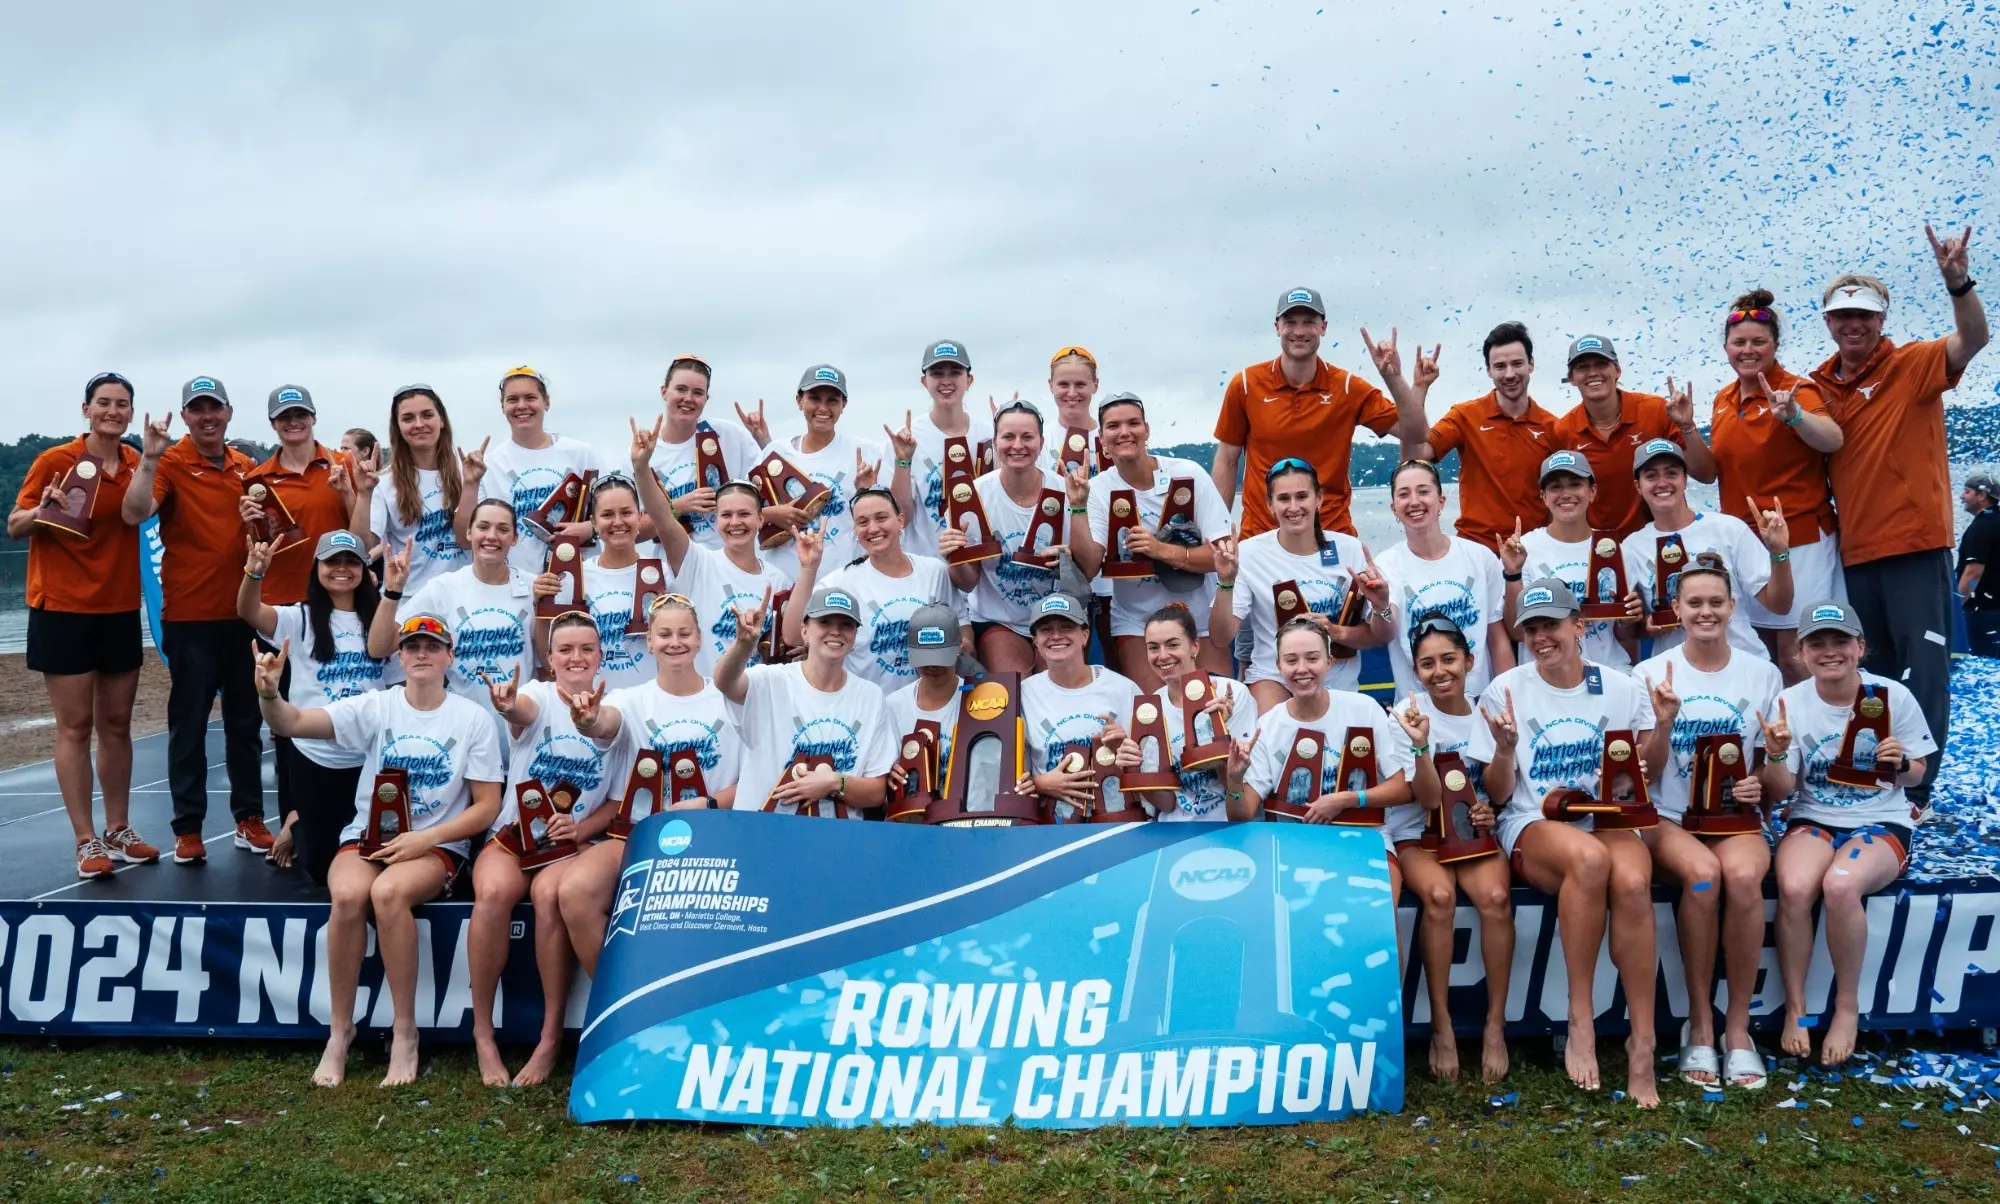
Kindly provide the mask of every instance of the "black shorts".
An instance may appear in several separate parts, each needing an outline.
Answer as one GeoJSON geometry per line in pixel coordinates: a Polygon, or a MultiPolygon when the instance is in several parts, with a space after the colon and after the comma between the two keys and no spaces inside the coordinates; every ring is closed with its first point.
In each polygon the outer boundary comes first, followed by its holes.
{"type": "Polygon", "coordinates": [[[1810,835],[1826,841],[1837,851],[1851,842],[1871,843],[1878,839],[1883,840],[1896,855],[1902,868],[1908,868],[1913,835],[1912,826],[1884,823],[1853,826],[1842,826],[1802,820],[1787,825],[1784,836],[1789,837],[1796,833],[1810,835]]]}
{"type": "Polygon", "coordinates": [[[31,671],[52,675],[77,675],[95,672],[114,675],[138,671],[143,661],[143,643],[138,610],[112,613],[75,613],[34,608],[30,609],[26,643],[26,667],[31,671]]]}

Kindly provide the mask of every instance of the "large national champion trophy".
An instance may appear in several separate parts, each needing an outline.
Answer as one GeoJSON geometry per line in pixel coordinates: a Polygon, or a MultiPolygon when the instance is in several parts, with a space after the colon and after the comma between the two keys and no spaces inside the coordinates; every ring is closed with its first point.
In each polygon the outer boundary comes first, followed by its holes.
{"type": "Polygon", "coordinates": [[[34,520],[35,524],[78,538],[89,539],[92,527],[91,517],[103,478],[103,464],[94,456],[84,452],[65,474],[57,486],[61,499],[51,501],[40,508],[34,520]]]}
{"type": "Polygon", "coordinates": [[[940,797],[925,810],[925,823],[961,827],[1028,826],[1045,822],[1046,815],[1037,797],[1015,792],[1015,785],[1026,770],[1027,756],[1020,697],[1020,673],[990,671],[960,695],[960,708],[940,797]]]}
{"type": "Polygon", "coordinates": [[[1441,786],[1440,807],[1427,809],[1425,826],[1419,847],[1432,851],[1441,865],[1469,861],[1499,853],[1500,847],[1490,829],[1483,829],[1474,823],[1471,810],[1477,799],[1468,768],[1459,753],[1446,751],[1433,754],[1433,764],[1441,786]]]}

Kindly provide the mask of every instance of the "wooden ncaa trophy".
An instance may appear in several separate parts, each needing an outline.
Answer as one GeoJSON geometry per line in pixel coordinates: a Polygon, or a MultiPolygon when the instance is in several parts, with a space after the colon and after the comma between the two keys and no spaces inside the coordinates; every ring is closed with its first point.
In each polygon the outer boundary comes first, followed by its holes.
{"type": "Polygon", "coordinates": [[[1060,491],[1044,487],[1040,492],[1018,550],[1011,555],[1014,564],[1054,573],[1065,542],[1063,511],[1067,496],[1060,491]]]}
{"type": "Polygon", "coordinates": [[[989,518],[971,478],[965,478],[946,485],[945,508],[947,524],[965,534],[967,545],[943,557],[949,565],[958,565],[976,563],[997,558],[1005,551],[1003,544],[994,536],[989,518]]]}
{"type": "Polygon", "coordinates": [[[1600,766],[1599,796],[1601,801],[1611,805],[1613,810],[1598,814],[1593,827],[1598,831],[1646,830],[1657,826],[1659,816],[1650,802],[1648,788],[1640,765],[1636,736],[1632,730],[1618,729],[1606,732],[1600,766]]]}
{"type": "MultiPolygon", "coordinates": [[[[820,769],[837,769],[833,756],[826,754],[796,753],[780,774],[779,782],[801,779],[820,769]]],[[[837,796],[828,796],[814,801],[795,805],[793,815],[848,819],[850,807],[846,800],[837,796]]],[[[774,814],[782,804],[773,793],[763,804],[762,811],[774,814]]]]}
{"type": "Polygon", "coordinates": [[[1300,728],[1295,733],[1282,770],[1275,783],[1270,796],[1262,800],[1266,821],[1301,822],[1306,819],[1309,806],[1322,795],[1323,768],[1326,748],[1324,733],[1316,729],[1300,728]],[[1306,775],[1304,798],[1298,802],[1292,799],[1294,784],[1300,774],[1306,775]]]}
{"type": "MultiPolygon", "coordinates": [[[[1331,621],[1338,626],[1354,626],[1359,624],[1366,600],[1358,582],[1351,575],[1340,605],[1331,621]]],[[[1351,660],[1357,656],[1357,650],[1334,640],[1330,646],[1330,657],[1335,660],[1351,660]]]]}
{"type": "MultiPolygon", "coordinates": [[[[1179,775],[1174,769],[1171,746],[1161,705],[1154,696],[1141,694],[1134,701],[1129,736],[1139,748],[1141,766],[1125,769],[1119,778],[1121,792],[1127,796],[1155,794],[1177,795],[1181,786],[1179,775]],[[1144,769],[1149,751],[1155,768],[1151,770],[1144,769]]],[[[1159,800],[1147,800],[1155,803],[1155,810],[1164,809],[1159,800]]]]}
{"type": "Polygon", "coordinates": [[[550,596],[537,598],[535,612],[538,619],[552,619],[570,611],[588,611],[588,600],[584,590],[583,573],[582,537],[558,534],[551,537],[546,571],[558,577],[556,592],[550,596]]]}
{"type": "Polygon", "coordinates": [[[654,601],[666,593],[665,568],[659,558],[646,558],[638,561],[635,569],[632,607],[625,630],[627,635],[642,635],[647,631],[654,601]]]}
{"type": "Polygon", "coordinates": [[[1763,818],[1758,806],[1741,802],[1734,797],[1734,788],[1750,770],[1740,734],[1732,732],[1700,735],[1695,740],[1690,778],[1690,797],[1681,825],[1690,833],[1706,836],[1720,836],[1762,832],[1763,818]]]}
{"type": "Polygon", "coordinates": [[[902,738],[897,767],[903,770],[902,786],[890,785],[885,801],[885,819],[892,822],[922,823],[928,807],[935,801],[940,772],[939,757],[941,726],[934,720],[918,720],[913,730],[902,738]]]}
{"type": "Polygon", "coordinates": [[[1109,494],[1105,560],[1100,569],[1100,575],[1111,580],[1143,578],[1154,575],[1154,565],[1150,557],[1131,552],[1127,544],[1128,533],[1140,527],[1140,517],[1134,489],[1113,489],[1109,494]]]}
{"type": "Polygon", "coordinates": [[[1090,444],[1090,432],[1088,428],[1067,427],[1059,453],[1059,470],[1066,478],[1074,469],[1086,467],[1090,464],[1089,448],[1090,444]]]}
{"type": "Polygon", "coordinates": [[[1471,810],[1477,800],[1469,771],[1460,754],[1455,752],[1437,752],[1432,757],[1441,787],[1440,807],[1427,811],[1425,829],[1420,840],[1421,847],[1432,851],[1441,865],[1469,861],[1499,853],[1500,847],[1491,830],[1482,830],[1472,820],[1471,810]]]}
{"type": "Polygon", "coordinates": [[[559,527],[564,524],[583,521],[588,517],[591,488],[597,474],[595,469],[589,469],[580,474],[567,474],[541,505],[521,518],[521,525],[545,543],[552,542],[559,527]]]}
{"type": "Polygon", "coordinates": [[[1629,591],[1623,555],[1618,541],[1612,532],[1593,530],[1590,534],[1591,543],[1585,597],[1578,610],[1582,618],[1593,620],[1617,620],[1626,618],[1625,597],[1629,591]]]}
{"type": "MultiPolygon", "coordinates": [[[[1354,726],[1347,729],[1341,748],[1337,771],[1338,781],[1336,789],[1343,791],[1365,790],[1379,785],[1380,777],[1372,727],[1354,726]]],[[[1380,827],[1386,822],[1387,808],[1371,806],[1363,807],[1348,807],[1332,819],[1337,825],[1380,827]]]]}
{"type": "Polygon", "coordinates": [[[302,528],[271,486],[262,481],[246,482],[245,492],[261,515],[252,525],[252,533],[257,541],[268,545],[273,555],[303,542],[305,534],[302,528]]]}
{"type": "Polygon", "coordinates": [[[402,833],[412,830],[411,805],[407,770],[399,767],[381,769],[376,776],[369,798],[367,820],[359,845],[359,852],[365,857],[378,852],[402,833]]]}
{"type": "Polygon", "coordinates": [[[1884,785],[1893,785],[1897,776],[1894,767],[1877,767],[1872,752],[1866,765],[1859,762],[1856,751],[1857,737],[1864,732],[1871,733],[1877,746],[1891,735],[1887,690],[1880,685],[1863,681],[1835,760],[1826,768],[1829,782],[1860,789],[1876,789],[1884,785]]]}
{"type": "MultiPolygon", "coordinates": [[[[695,434],[695,488],[718,489],[730,479],[728,465],[720,447],[719,435],[705,420],[697,423],[695,434]]],[[[693,515],[684,514],[677,516],[685,529],[693,530],[693,515]]]]}
{"type": "Polygon", "coordinates": [[[1014,787],[1027,766],[1026,742],[1020,703],[1020,673],[990,672],[962,694],[942,795],[925,810],[926,824],[961,827],[991,827],[1033,825],[1045,822],[1041,801],[1034,796],[1016,793],[1014,787]]]}
{"type": "Polygon", "coordinates": [[[81,539],[89,539],[92,527],[91,516],[103,477],[103,464],[94,456],[84,452],[65,474],[57,486],[62,498],[42,506],[34,519],[35,524],[81,539]]]}
{"type": "Polygon", "coordinates": [[[1658,536],[1653,593],[1649,608],[1649,619],[1656,628],[1677,628],[1681,625],[1673,607],[1678,575],[1686,566],[1688,558],[1685,545],[1678,533],[1658,536]]]}
{"type": "Polygon", "coordinates": [[[557,814],[567,814],[580,792],[572,783],[562,782],[551,790],[535,779],[529,779],[516,785],[517,814],[514,822],[501,830],[496,839],[505,851],[515,856],[524,872],[529,872],[576,855],[582,848],[572,841],[551,841],[547,835],[549,824],[557,814]]]}
{"type": "Polygon", "coordinates": [[[782,629],[782,615],[793,591],[789,588],[774,593],[767,613],[765,630],[761,632],[756,647],[760,662],[766,664],[783,664],[799,658],[805,652],[802,646],[792,645],[784,640],[782,629]]]}
{"type": "MultiPolygon", "coordinates": [[[[816,519],[834,497],[830,487],[809,477],[774,450],[769,452],[749,472],[749,479],[763,491],[766,504],[797,506],[808,520],[816,519]]],[[[778,524],[765,523],[760,532],[760,546],[766,549],[781,546],[795,538],[790,529],[778,524]]]]}
{"type": "Polygon", "coordinates": [[[639,820],[665,809],[664,760],[659,750],[642,746],[636,752],[623,796],[613,819],[606,829],[606,835],[616,840],[625,840],[639,820]],[[642,798],[647,806],[642,814],[637,808],[642,798]]]}
{"type": "Polygon", "coordinates": [[[1296,580],[1284,580],[1273,584],[1272,591],[1276,629],[1281,630],[1290,620],[1312,614],[1311,609],[1296,580]]]}
{"type": "Polygon", "coordinates": [[[688,800],[710,798],[713,807],[713,800],[705,784],[705,777],[701,769],[699,753],[690,747],[672,750],[666,757],[665,772],[667,785],[664,790],[665,806],[671,808],[688,800]]]}
{"type": "Polygon", "coordinates": [[[1217,686],[1207,673],[1197,671],[1184,678],[1182,684],[1183,742],[1180,765],[1182,771],[1211,766],[1227,760],[1231,749],[1231,741],[1224,720],[1205,709],[1217,692],[1217,686]],[[1204,743],[1199,737],[1197,722],[1206,718],[1211,738],[1204,743]]]}

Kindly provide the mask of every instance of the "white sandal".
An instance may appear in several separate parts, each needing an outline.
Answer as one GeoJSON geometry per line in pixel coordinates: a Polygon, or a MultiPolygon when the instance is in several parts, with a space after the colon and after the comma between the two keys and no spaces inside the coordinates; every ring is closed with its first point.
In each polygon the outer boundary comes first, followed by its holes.
{"type": "Polygon", "coordinates": [[[1727,1049],[1726,1053],[1724,1077],[1729,1086],[1751,1091],[1763,1090],[1769,1084],[1766,1063],[1754,1045],[1748,1048],[1727,1049]],[[1739,1076],[1754,1076],[1747,1082],[1738,1082],[1739,1076]]]}
{"type": "Polygon", "coordinates": [[[1683,1045],[1678,1060],[1680,1078],[1685,1082],[1701,1088],[1719,1090],[1722,1085],[1721,1067],[1717,1052],[1712,1046],[1683,1045]],[[1714,1077],[1706,1082],[1690,1077],[1692,1072],[1705,1072],[1714,1077]]]}

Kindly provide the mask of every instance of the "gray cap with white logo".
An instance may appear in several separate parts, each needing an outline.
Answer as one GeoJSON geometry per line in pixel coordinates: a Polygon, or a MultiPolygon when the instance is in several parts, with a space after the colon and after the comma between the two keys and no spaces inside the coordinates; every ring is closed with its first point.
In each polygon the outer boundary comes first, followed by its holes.
{"type": "Polygon", "coordinates": [[[1322,318],[1327,315],[1322,296],[1317,290],[1302,287],[1289,290],[1281,296],[1277,304],[1275,316],[1279,318],[1296,309],[1308,310],[1322,318]]]}
{"type": "Polygon", "coordinates": [[[848,396],[847,380],[843,372],[834,366],[827,364],[819,364],[808,368],[802,375],[797,392],[802,394],[815,388],[824,387],[834,388],[844,398],[848,396]]]}
{"type": "Polygon", "coordinates": [[[282,385],[272,391],[269,396],[268,405],[268,418],[273,419],[290,410],[302,410],[308,414],[316,416],[316,409],[309,392],[302,387],[293,385],[282,385]]]}
{"type": "Polygon", "coordinates": [[[950,667],[957,665],[961,639],[960,624],[952,610],[947,606],[931,604],[917,608],[910,615],[907,632],[908,660],[913,668],[950,667]]]}
{"type": "Polygon", "coordinates": [[[1573,592],[1567,584],[1555,578],[1544,578],[1527,584],[1518,597],[1517,623],[1537,618],[1561,619],[1579,615],[1579,607],[1573,592]]]}
{"type": "Polygon", "coordinates": [[[963,343],[953,340],[942,340],[929,345],[924,354],[920,371],[927,371],[932,367],[941,363],[953,363],[969,372],[973,369],[963,343]]]}
{"type": "Polygon", "coordinates": [[[1605,359],[1614,364],[1619,363],[1617,352],[1611,341],[1607,337],[1592,334],[1583,336],[1577,339],[1570,345],[1566,359],[1566,365],[1572,366],[1580,359],[1593,356],[1605,359]]]}

